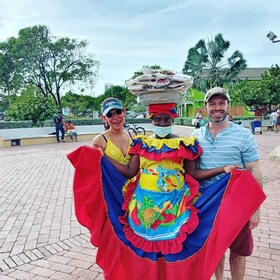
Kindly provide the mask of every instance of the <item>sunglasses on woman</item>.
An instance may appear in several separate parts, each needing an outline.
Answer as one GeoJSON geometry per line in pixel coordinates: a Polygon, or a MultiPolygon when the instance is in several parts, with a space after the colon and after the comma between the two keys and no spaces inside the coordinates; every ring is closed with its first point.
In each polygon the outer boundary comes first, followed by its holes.
{"type": "Polygon", "coordinates": [[[113,112],[109,111],[106,115],[107,118],[112,118],[113,114],[116,113],[117,115],[121,115],[123,111],[122,109],[115,109],[115,113],[113,110],[113,112]]]}

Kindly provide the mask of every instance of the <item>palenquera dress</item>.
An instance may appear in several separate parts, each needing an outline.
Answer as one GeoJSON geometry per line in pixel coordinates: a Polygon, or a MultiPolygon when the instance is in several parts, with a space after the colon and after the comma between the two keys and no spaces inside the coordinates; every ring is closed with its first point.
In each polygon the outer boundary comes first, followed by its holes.
{"type": "Polygon", "coordinates": [[[103,270],[105,279],[153,279],[166,280],[179,279],[205,280],[210,278],[224,253],[239,232],[266,197],[258,184],[248,171],[235,170],[230,174],[225,175],[220,181],[212,185],[202,193],[198,192],[199,186],[197,182],[184,172],[182,165],[184,159],[195,159],[202,152],[195,138],[156,139],[144,137],[139,137],[133,140],[130,154],[140,154],[141,175],[138,181],[127,183],[127,179],[104,157],[101,157],[99,150],[83,146],[67,155],[69,159],[75,168],[74,185],[73,183],[75,210],[78,221],[90,230],[90,239],[92,244],[98,247],[96,262],[103,270]]]}
{"type": "Polygon", "coordinates": [[[179,253],[182,249],[182,244],[187,237],[198,225],[198,211],[193,205],[193,201],[198,194],[199,186],[197,182],[189,177],[185,176],[185,172],[183,167],[184,159],[193,160],[199,156],[201,152],[200,146],[195,142],[195,138],[182,138],[162,139],[150,138],[142,136],[135,139],[130,150],[130,154],[136,154],[140,156],[140,164],[141,174],[137,185],[127,189],[127,194],[123,208],[126,212],[124,218],[119,220],[124,223],[124,232],[126,237],[135,247],[140,248],[147,252],[153,252],[165,254],[172,254],[179,253]]]}

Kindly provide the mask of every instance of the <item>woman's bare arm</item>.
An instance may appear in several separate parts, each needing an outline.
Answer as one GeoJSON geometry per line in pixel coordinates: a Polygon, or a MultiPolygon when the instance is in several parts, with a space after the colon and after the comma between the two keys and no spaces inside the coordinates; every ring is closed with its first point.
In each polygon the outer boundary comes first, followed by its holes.
{"type": "Polygon", "coordinates": [[[104,155],[119,171],[121,173],[126,177],[128,178],[132,178],[139,172],[140,166],[140,159],[139,155],[132,155],[131,159],[128,165],[125,165],[118,162],[111,158],[106,155],[104,155]]]}
{"type": "Polygon", "coordinates": [[[95,136],[92,142],[92,143],[91,147],[94,148],[102,148],[103,152],[104,151],[106,147],[106,143],[107,144],[105,140],[101,134],[100,134],[96,136],[95,136]]]}

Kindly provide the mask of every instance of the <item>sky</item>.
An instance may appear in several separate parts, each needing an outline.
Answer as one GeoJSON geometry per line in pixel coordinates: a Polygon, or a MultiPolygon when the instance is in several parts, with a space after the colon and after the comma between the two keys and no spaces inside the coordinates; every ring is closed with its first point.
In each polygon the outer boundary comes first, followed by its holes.
{"type": "Polygon", "coordinates": [[[96,96],[104,92],[105,83],[117,85],[123,85],[136,71],[141,70],[143,65],[156,65],[180,73],[186,60],[189,49],[194,46],[201,39],[208,41],[215,37],[218,33],[222,33],[224,39],[230,41],[231,45],[225,56],[228,57],[236,50],[242,51],[248,67],[270,67],[276,64],[280,65],[280,43],[272,43],[266,36],[270,30],[280,37],[280,0],[237,0],[233,1],[225,0],[125,0],[17,0],[0,0],[0,41],[4,41],[11,37],[17,37],[20,29],[37,25],[46,25],[54,36],[67,37],[88,41],[87,52],[93,54],[100,63],[99,77],[96,85],[91,94],[96,96]]]}

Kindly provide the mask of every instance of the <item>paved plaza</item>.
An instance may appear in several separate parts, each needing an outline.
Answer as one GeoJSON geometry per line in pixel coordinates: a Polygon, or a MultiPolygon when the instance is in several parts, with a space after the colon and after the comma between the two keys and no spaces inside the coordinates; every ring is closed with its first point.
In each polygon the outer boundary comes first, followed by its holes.
{"type": "MultiPolygon", "coordinates": [[[[63,280],[104,279],[101,270],[95,263],[96,248],[90,244],[88,231],[77,222],[74,212],[72,190],[72,185],[74,169],[66,157],[67,154],[82,145],[90,145],[90,141],[27,146],[18,146],[7,148],[0,148],[0,280],[29,279],[35,280],[52,279],[63,280]]],[[[275,147],[280,145],[280,133],[265,131],[262,135],[254,135],[258,142],[261,158],[260,162],[264,180],[264,188],[267,198],[261,208],[261,223],[254,231],[255,248],[252,256],[248,258],[245,280],[267,279],[280,280],[280,160],[269,160],[269,154],[275,147]]],[[[181,135],[189,136],[191,129],[184,127],[176,127],[175,132],[181,135]]],[[[229,279],[228,263],[226,263],[225,279],[229,279]]]]}

